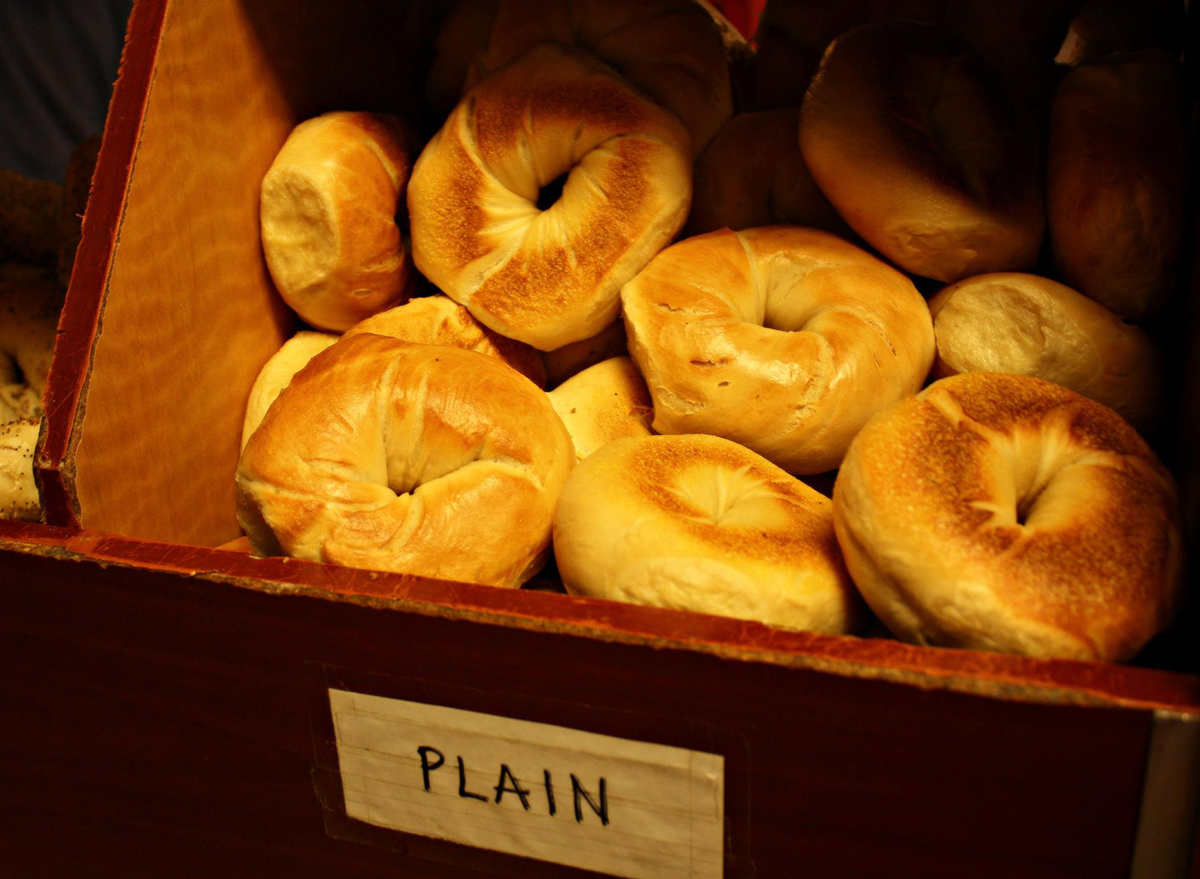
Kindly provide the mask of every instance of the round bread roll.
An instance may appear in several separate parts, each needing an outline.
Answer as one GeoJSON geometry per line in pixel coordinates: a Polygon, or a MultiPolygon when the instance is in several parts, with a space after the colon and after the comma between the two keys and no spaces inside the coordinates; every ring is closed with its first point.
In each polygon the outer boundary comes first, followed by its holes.
{"type": "Polygon", "coordinates": [[[458,106],[418,159],[408,193],[414,260],[425,276],[492,330],[548,351],[596,334],[616,318],[620,289],[681,227],[691,201],[691,172],[686,133],[672,115],[636,93],[610,69],[591,58],[559,47],[543,44],[480,83],[458,106]],[[558,200],[541,210],[538,203],[541,190],[566,172],[567,176],[558,200]]]}
{"type": "Polygon", "coordinates": [[[872,414],[921,388],[934,358],[934,337],[927,305],[907,277],[859,248],[820,230],[781,226],[734,232],[723,230],[683,241],[664,251],[622,291],[629,350],[646,381],[654,403],[654,429],[661,434],[709,433],[735,440],[794,474],[817,474],[837,467],[851,439],[872,414]]]}
{"type": "Polygon", "coordinates": [[[41,509],[38,489],[35,482],[32,462],[40,426],[40,418],[25,418],[0,424],[0,519],[12,519],[36,522],[41,520],[41,509]]]}
{"type": "Polygon", "coordinates": [[[933,374],[938,378],[965,372],[994,372],[1030,375],[1059,384],[1112,408],[1144,432],[1153,426],[1159,414],[1164,376],[1162,356],[1146,333],[1069,287],[1035,275],[1015,273],[994,273],[966,279],[943,289],[930,302],[937,348],[933,374]]]}
{"type": "Polygon", "coordinates": [[[783,223],[822,228],[845,237],[852,234],[814,182],[800,151],[798,139],[799,110],[795,107],[736,115],[725,124],[695,164],[693,203],[686,226],[686,234],[695,235],[726,227],[736,230],[783,223]]]}
{"type": "Polygon", "coordinates": [[[761,457],[734,443],[710,435],[630,437],[609,444],[577,465],[563,489],[554,518],[553,538],[556,563],[566,588],[572,594],[755,620],[776,626],[827,633],[854,631],[862,620],[861,602],[848,579],[833,533],[832,502],[761,457]]]}
{"type": "Polygon", "coordinates": [[[544,561],[555,502],[574,460],[570,438],[542,390],[494,358],[453,347],[411,344],[368,333],[340,341],[312,359],[281,393],[243,451],[236,476],[238,519],[256,552],[446,579],[516,587],[534,574],[544,561]]]}
{"type": "Polygon", "coordinates": [[[698,154],[732,112],[730,77],[722,35],[714,20],[699,4],[674,0],[469,0],[459,4],[436,41],[437,54],[428,89],[436,104],[448,108],[477,83],[541,42],[573,46],[595,54],[643,93],[681,119],[688,130],[694,153],[698,154]]]}
{"type": "Polygon", "coordinates": [[[244,449],[251,436],[261,423],[271,405],[296,374],[316,355],[332,345],[338,340],[338,335],[318,332],[301,331],[286,341],[276,353],[269,358],[262,368],[251,389],[243,422],[241,448],[244,449]]]}
{"type": "Polygon", "coordinates": [[[413,279],[410,260],[396,218],[410,171],[410,146],[401,121],[392,115],[361,112],[330,112],[302,123],[293,130],[263,179],[260,209],[263,250],[272,277],[282,297],[306,322],[320,329],[342,331],[368,316],[406,300],[411,293],[413,279]]]}
{"type": "Polygon", "coordinates": [[[1183,90],[1178,62],[1161,52],[1147,51],[1077,68],[1061,82],[1052,110],[1047,186],[1051,246],[1055,263],[1065,282],[1125,318],[1138,319],[1157,309],[1172,290],[1182,223],[1186,170],[1186,135],[1183,90]]]}
{"type": "Polygon", "coordinates": [[[417,299],[367,318],[348,330],[344,335],[351,336],[361,333],[371,333],[419,344],[445,345],[476,351],[499,359],[541,387],[546,385],[546,369],[542,354],[529,346],[493,332],[472,317],[468,310],[444,295],[434,295],[417,299]]]}
{"type": "Polygon", "coordinates": [[[629,357],[615,357],[585,369],[548,394],[552,405],[566,427],[572,439],[577,459],[582,460],[606,444],[621,438],[651,435],[650,423],[653,415],[652,402],[643,380],[629,357]]]}
{"type": "Polygon", "coordinates": [[[547,373],[546,387],[553,388],[560,384],[566,379],[602,361],[616,357],[627,355],[627,349],[624,322],[622,318],[619,318],[595,335],[545,353],[544,357],[547,373]]]}
{"type": "Polygon", "coordinates": [[[873,418],[854,441],[838,475],[834,495],[834,522],[851,576],[872,609],[894,634],[912,643],[1002,651],[1033,656],[1099,660],[1127,660],[1166,624],[1179,597],[1182,550],[1175,488],[1170,476],[1138,434],[1112,410],[1062,387],[1028,376],[969,373],[947,378],[873,418]]]}
{"type": "Polygon", "coordinates": [[[874,248],[908,272],[948,282],[984,272],[1025,269],[1035,264],[1045,225],[1036,133],[1025,130],[994,79],[966,44],[937,27],[904,21],[860,27],[840,36],[832,43],[805,97],[800,120],[800,147],[813,177],[845,221],[874,248]]]}

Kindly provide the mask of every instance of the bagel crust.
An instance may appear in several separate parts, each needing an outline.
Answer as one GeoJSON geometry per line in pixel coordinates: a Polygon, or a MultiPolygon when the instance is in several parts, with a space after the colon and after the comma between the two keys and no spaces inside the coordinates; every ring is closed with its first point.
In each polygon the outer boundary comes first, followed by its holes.
{"type": "Polygon", "coordinates": [[[826,232],[798,227],[779,226],[732,232],[726,229],[682,241],[661,253],[621,292],[629,347],[654,400],[654,431],[670,434],[707,433],[738,441],[793,474],[815,474],[836,468],[855,433],[872,414],[921,388],[934,358],[934,335],[927,305],[908,278],[865,251],[826,232]]]}
{"type": "Polygon", "coordinates": [[[1035,263],[1046,224],[1037,135],[1025,128],[998,85],[968,46],[939,27],[908,22],[860,26],[833,41],[805,96],[800,117],[800,147],[814,179],[842,217],[860,236],[895,264],[912,273],[948,282],[978,273],[1027,269],[1035,263]]]}
{"type": "Polygon", "coordinates": [[[575,458],[569,436],[543,392],[500,361],[476,352],[443,346],[414,345],[368,333],[343,339],[314,358],[279,396],[243,451],[236,477],[239,520],[256,552],[468,582],[519,587],[544,562],[555,501],[575,458]]]}
{"type": "Polygon", "coordinates": [[[566,589],[573,594],[755,620],[782,627],[829,633],[853,631],[862,620],[862,605],[848,578],[833,534],[831,501],[746,448],[711,435],[626,437],[605,446],[577,465],[563,490],[554,520],[555,558],[566,589]]]}
{"type": "Polygon", "coordinates": [[[623,356],[609,359],[583,370],[548,393],[551,403],[571,435],[578,460],[582,460],[606,444],[624,437],[651,435],[652,403],[644,382],[631,360],[623,356]]]}
{"type": "Polygon", "coordinates": [[[560,47],[542,44],[483,81],[462,100],[419,157],[408,192],[413,254],[417,267],[442,290],[494,331],[547,351],[593,336],[616,318],[620,287],[670,241],[685,220],[691,197],[691,167],[686,130],[671,114],[638,94],[601,62],[560,47]],[[560,198],[544,211],[537,206],[540,190],[568,171],[560,198]]]}
{"type": "Polygon", "coordinates": [[[851,576],[872,609],[894,634],[913,643],[1002,651],[1039,657],[1121,661],[1130,658],[1167,623],[1178,601],[1181,582],[1181,541],[1175,485],[1144,441],[1114,411],[1062,387],[1029,376],[969,373],[946,378],[872,419],[854,441],[838,475],[834,493],[834,524],[851,576]]]}

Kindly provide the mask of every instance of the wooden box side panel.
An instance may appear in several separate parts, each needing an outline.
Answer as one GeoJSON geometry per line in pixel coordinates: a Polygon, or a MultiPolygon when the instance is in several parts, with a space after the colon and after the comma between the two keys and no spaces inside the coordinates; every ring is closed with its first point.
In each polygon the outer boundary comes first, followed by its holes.
{"type": "Polygon", "coordinates": [[[334,108],[389,109],[413,117],[422,91],[432,20],[431,4],[376,3],[302,4],[261,0],[207,0],[203,3],[169,3],[93,348],[90,367],[64,468],[73,477],[79,524],[139,537],[202,545],[216,545],[237,536],[233,482],[245,402],[259,368],[295,328],[295,318],[276,295],[261,254],[258,214],[260,180],[292,127],[303,118],[334,108]]]}

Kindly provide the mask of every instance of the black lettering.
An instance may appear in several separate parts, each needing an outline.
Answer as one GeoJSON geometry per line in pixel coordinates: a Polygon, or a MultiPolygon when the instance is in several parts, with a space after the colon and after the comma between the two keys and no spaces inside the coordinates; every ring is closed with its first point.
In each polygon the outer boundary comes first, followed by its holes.
{"type": "Polygon", "coordinates": [[[438,750],[430,746],[421,746],[416,749],[420,757],[424,786],[424,791],[430,791],[430,772],[443,766],[444,760],[444,755],[438,750]],[[430,764],[429,759],[429,753],[437,754],[437,762],[430,764]]]}
{"type": "Polygon", "coordinates": [[[608,813],[606,791],[606,781],[602,776],[599,780],[599,805],[593,800],[591,796],[582,786],[576,776],[572,772],[571,779],[573,792],[575,817],[577,822],[582,822],[583,818],[581,804],[581,799],[586,801],[591,808],[599,817],[605,827],[608,823],[608,813]]]}
{"type": "Polygon", "coordinates": [[[549,770],[544,770],[544,784],[548,803],[549,815],[553,817],[556,813],[556,807],[551,775],[549,770]]]}
{"type": "Polygon", "coordinates": [[[522,788],[508,766],[502,763],[500,767],[500,773],[498,783],[495,787],[495,803],[500,804],[504,792],[512,792],[518,794],[525,812],[530,809],[528,798],[529,791],[522,788]],[[511,787],[505,785],[506,779],[511,781],[511,787]]]}
{"type": "Polygon", "coordinates": [[[465,788],[465,770],[463,758],[459,755],[457,758],[459,778],[459,787],[458,792],[460,797],[465,798],[472,798],[486,803],[489,799],[483,795],[467,791],[465,788]]]}

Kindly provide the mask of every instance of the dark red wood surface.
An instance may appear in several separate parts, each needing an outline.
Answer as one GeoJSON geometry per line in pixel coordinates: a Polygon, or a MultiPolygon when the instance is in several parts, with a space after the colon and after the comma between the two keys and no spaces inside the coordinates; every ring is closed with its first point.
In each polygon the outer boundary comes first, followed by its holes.
{"type": "Polygon", "coordinates": [[[100,318],[103,295],[112,260],[154,67],[167,0],[138,0],[130,17],[118,77],[114,87],[69,289],[63,309],[44,400],[45,424],[35,463],[46,520],[57,525],[78,525],[70,473],[62,470],[81,397],[90,367],[91,349],[100,318]]]}
{"type": "Polygon", "coordinates": [[[167,569],[133,569],[114,561],[51,558],[7,546],[0,554],[6,601],[0,624],[0,698],[0,857],[16,875],[63,875],[86,867],[88,875],[266,874],[325,875],[451,875],[463,865],[492,871],[514,860],[456,847],[417,845],[417,851],[443,858],[454,851],[457,865],[411,857],[412,842],[396,836],[401,852],[329,838],[313,786],[314,744],[307,709],[314,666],[367,678],[414,680],[431,702],[444,691],[448,704],[554,722],[585,719],[590,728],[630,738],[661,739],[670,722],[705,730],[743,757],[731,783],[730,819],[746,828],[739,863],[757,876],[858,876],[1125,876],[1135,831],[1150,713],[1129,708],[1009,701],[754,660],[732,661],[690,647],[611,642],[584,636],[434,614],[417,601],[389,610],[302,594],[272,594],[167,569]]]}

